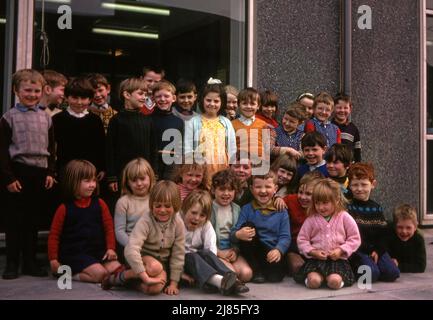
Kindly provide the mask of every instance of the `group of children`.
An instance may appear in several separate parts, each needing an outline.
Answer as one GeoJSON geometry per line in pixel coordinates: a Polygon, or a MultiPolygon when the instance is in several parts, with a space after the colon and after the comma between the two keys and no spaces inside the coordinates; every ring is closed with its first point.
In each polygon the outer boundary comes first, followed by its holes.
{"type": "Polygon", "coordinates": [[[178,294],[180,282],[227,295],[249,292],[246,283],[280,282],[288,274],[309,288],[317,288],[324,284],[335,290],[354,283],[361,265],[371,267],[373,281],[394,281],[403,272],[423,272],[426,264],[425,244],[417,228],[416,210],[407,204],[395,209],[394,232],[389,228],[380,205],[369,198],[377,183],[372,165],[361,162],[361,147],[358,129],[350,120],[352,105],[349,96],[339,95],[334,99],[327,93],[303,94],[282,113],[282,121],[278,122],[278,98],[271,90],[260,93],[252,87],[240,90],[213,80],[205,85],[199,99],[194,83],[182,80],[176,86],[163,79],[163,72],[146,68],[143,77],[126,79],[120,84],[119,93],[124,107],[116,111],[109,105],[110,86],[103,76],[96,74],[70,79],[52,71],[19,70],[13,77],[14,92],[20,101],[0,119],[0,163],[1,181],[7,191],[8,212],[15,213],[6,216],[7,265],[2,279],[17,279],[22,254],[22,274],[45,276],[46,272],[36,260],[37,220],[46,192],[59,181],[63,198],[54,215],[48,240],[48,255],[52,273],[56,275],[60,264],[70,265],[76,280],[101,283],[103,289],[119,286],[131,287],[148,294],[178,294]],[[256,159],[271,163],[270,171],[253,174],[258,165],[256,159]],[[58,108],[64,99],[68,107],[62,111],[58,108]],[[110,212],[114,207],[114,222],[110,212]]]}

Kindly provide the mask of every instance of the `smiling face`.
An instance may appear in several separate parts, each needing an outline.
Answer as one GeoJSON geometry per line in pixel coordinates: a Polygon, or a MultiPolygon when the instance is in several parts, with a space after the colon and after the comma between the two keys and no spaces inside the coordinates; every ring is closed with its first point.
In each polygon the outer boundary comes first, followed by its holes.
{"type": "Polygon", "coordinates": [[[87,97],[81,97],[72,95],[65,98],[70,108],[76,113],[81,113],[85,111],[89,105],[91,101],[91,99],[87,97]]]}
{"type": "Polygon", "coordinates": [[[284,130],[290,134],[294,133],[298,127],[301,123],[301,121],[285,113],[282,119],[282,125],[284,130]]]}
{"type": "Polygon", "coordinates": [[[313,115],[313,108],[314,100],[307,97],[303,97],[299,102],[306,108],[306,112],[308,113],[308,117],[311,118],[313,115]]]}
{"type": "Polygon", "coordinates": [[[65,85],[60,85],[53,88],[51,86],[47,85],[44,88],[44,95],[46,95],[48,104],[59,106],[63,101],[65,97],[64,96],[65,85]]]}
{"type": "Polygon", "coordinates": [[[251,192],[258,204],[262,206],[265,206],[269,204],[273,201],[273,197],[277,190],[277,187],[272,178],[262,179],[258,178],[254,178],[253,181],[251,188],[251,192]]]}
{"type": "Polygon", "coordinates": [[[353,194],[353,197],[358,200],[363,201],[367,201],[369,200],[371,191],[375,188],[376,184],[376,180],[375,179],[372,183],[368,178],[360,179],[359,179],[355,177],[349,181],[349,186],[353,194]]]}
{"type": "Polygon", "coordinates": [[[274,118],[275,114],[277,109],[276,106],[270,105],[264,105],[261,107],[261,111],[264,116],[268,118],[274,118]]]}
{"type": "Polygon", "coordinates": [[[227,206],[231,204],[234,199],[235,195],[235,190],[228,185],[224,185],[226,186],[219,186],[216,188],[212,190],[214,194],[215,200],[220,206],[227,206]]]}
{"type": "Polygon", "coordinates": [[[241,184],[245,184],[250,177],[251,177],[252,171],[252,167],[250,162],[242,164],[240,163],[236,163],[232,165],[231,164],[231,169],[235,174],[236,178],[237,177],[241,184]]]}
{"type": "Polygon", "coordinates": [[[203,170],[197,169],[195,170],[187,171],[181,175],[182,183],[187,189],[194,190],[198,188],[202,182],[203,180],[204,174],[203,170]]]}
{"type": "Polygon", "coordinates": [[[297,195],[299,203],[304,210],[308,209],[312,202],[313,186],[312,184],[304,184],[299,187],[299,189],[297,195]]]}
{"type": "Polygon", "coordinates": [[[239,106],[240,113],[246,118],[252,118],[256,113],[259,107],[258,100],[259,99],[252,100],[250,99],[249,101],[243,100],[244,101],[240,101],[239,106]]]}
{"type": "Polygon", "coordinates": [[[293,179],[293,175],[294,175],[292,171],[287,170],[283,168],[279,168],[277,172],[278,180],[278,185],[281,186],[288,185],[291,181],[293,179]]]}
{"type": "Polygon", "coordinates": [[[330,201],[319,201],[314,204],[315,211],[319,214],[324,217],[328,217],[334,214],[335,212],[335,205],[330,201]]]}
{"type": "Polygon", "coordinates": [[[400,240],[405,241],[407,241],[413,237],[415,233],[417,228],[413,221],[410,219],[399,219],[395,225],[396,233],[400,240]]]}
{"type": "Polygon", "coordinates": [[[191,91],[192,92],[179,93],[177,97],[177,102],[178,104],[182,109],[190,111],[194,105],[195,102],[197,98],[197,94],[195,92],[191,91]]]}
{"type": "Polygon", "coordinates": [[[330,161],[326,163],[327,170],[330,176],[333,177],[343,177],[346,175],[347,169],[347,168],[344,163],[339,160],[335,160],[337,161],[330,161]]]}
{"type": "Polygon", "coordinates": [[[77,191],[75,196],[78,199],[91,197],[96,188],[97,184],[96,182],[96,178],[92,178],[94,179],[85,179],[81,180],[77,191]]]}
{"type": "Polygon", "coordinates": [[[154,202],[152,208],[152,213],[156,220],[160,222],[168,222],[174,213],[174,209],[171,203],[154,202]]]}
{"type": "Polygon", "coordinates": [[[122,92],[125,99],[125,109],[134,110],[140,109],[145,106],[146,97],[146,93],[143,89],[138,89],[130,93],[126,91],[122,92]]]}
{"type": "Polygon", "coordinates": [[[97,106],[101,106],[107,103],[108,96],[110,92],[110,86],[108,86],[108,87],[102,84],[98,84],[94,95],[93,101],[97,106]]]}
{"type": "Polygon", "coordinates": [[[221,108],[221,102],[222,104],[221,98],[219,94],[215,92],[210,92],[204,97],[203,102],[204,115],[208,118],[212,119],[218,117],[218,113],[221,108]]]}
{"type": "Polygon", "coordinates": [[[21,81],[17,90],[15,87],[14,93],[18,97],[21,104],[26,107],[32,107],[36,106],[39,102],[42,96],[42,84],[38,83],[33,83],[30,81],[21,81]]]}
{"type": "Polygon", "coordinates": [[[322,162],[324,155],[326,151],[326,148],[322,148],[322,147],[318,145],[312,146],[314,147],[307,146],[303,148],[303,151],[305,159],[308,165],[316,165],[322,162]]]}
{"type": "Polygon", "coordinates": [[[128,184],[133,194],[134,195],[140,197],[146,196],[149,192],[150,183],[150,179],[148,175],[146,175],[142,177],[137,177],[134,179],[128,180],[128,184]]]}
{"type": "Polygon", "coordinates": [[[168,111],[170,110],[172,105],[176,100],[176,96],[170,91],[165,89],[157,90],[154,94],[154,98],[156,105],[160,110],[164,111],[168,111]]]}
{"type": "Polygon", "coordinates": [[[185,213],[184,218],[184,222],[186,227],[188,231],[193,231],[200,227],[204,225],[207,220],[207,217],[203,210],[202,206],[198,203],[196,203],[185,213]]]}
{"type": "Polygon", "coordinates": [[[314,116],[321,122],[323,122],[328,121],[332,113],[332,106],[323,102],[318,102],[314,109],[314,116]]]}
{"type": "Polygon", "coordinates": [[[335,106],[334,119],[339,123],[344,124],[348,122],[352,109],[350,103],[342,100],[338,100],[337,104],[335,106]]]}

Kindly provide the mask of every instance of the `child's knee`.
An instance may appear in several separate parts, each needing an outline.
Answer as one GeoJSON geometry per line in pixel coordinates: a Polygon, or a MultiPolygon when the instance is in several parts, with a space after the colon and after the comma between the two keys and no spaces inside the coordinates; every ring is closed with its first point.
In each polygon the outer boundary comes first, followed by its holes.
{"type": "Polygon", "coordinates": [[[100,283],[98,282],[102,282],[102,280],[110,273],[101,265],[100,267],[96,268],[92,271],[92,276],[95,282],[100,283]]]}
{"type": "Polygon", "coordinates": [[[342,287],[343,281],[341,276],[337,274],[332,274],[327,277],[327,284],[329,288],[336,290],[340,289],[342,287]]]}
{"type": "Polygon", "coordinates": [[[252,269],[248,267],[249,268],[244,268],[240,270],[239,276],[239,280],[241,280],[243,282],[249,282],[251,279],[253,275],[253,273],[252,269]]]}
{"type": "Polygon", "coordinates": [[[307,275],[306,282],[306,286],[311,289],[315,289],[319,288],[322,284],[323,280],[323,278],[320,274],[316,273],[310,273],[307,275]]]}
{"type": "Polygon", "coordinates": [[[142,284],[140,287],[140,291],[141,291],[146,294],[151,295],[156,295],[161,293],[164,287],[164,285],[163,284],[159,284],[151,285],[142,284]]]}
{"type": "Polygon", "coordinates": [[[155,277],[159,275],[164,271],[161,263],[155,260],[150,262],[146,265],[146,270],[147,274],[151,277],[155,277]]]}

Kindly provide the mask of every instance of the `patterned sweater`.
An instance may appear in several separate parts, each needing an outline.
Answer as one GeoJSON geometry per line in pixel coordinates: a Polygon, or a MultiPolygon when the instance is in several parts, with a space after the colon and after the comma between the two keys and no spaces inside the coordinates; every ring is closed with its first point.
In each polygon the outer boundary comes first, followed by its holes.
{"type": "Polygon", "coordinates": [[[348,205],[348,211],[356,221],[360,231],[362,242],[361,247],[358,249],[363,253],[370,255],[374,250],[381,256],[386,250],[387,222],[384,216],[383,209],[379,204],[372,200],[364,201],[353,199],[351,204],[348,205]]]}

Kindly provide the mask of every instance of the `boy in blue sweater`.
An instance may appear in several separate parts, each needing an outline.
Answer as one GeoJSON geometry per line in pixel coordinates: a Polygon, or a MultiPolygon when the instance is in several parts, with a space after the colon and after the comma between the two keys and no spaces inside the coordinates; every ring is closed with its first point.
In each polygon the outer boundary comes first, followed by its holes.
{"type": "Polygon", "coordinates": [[[291,239],[288,215],[286,210],[278,211],[273,204],[273,197],[277,190],[277,176],[274,172],[270,171],[267,175],[252,176],[251,192],[254,196],[254,200],[248,204],[242,207],[240,215],[236,225],[231,232],[231,238],[233,242],[238,242],[241,254],[247,261],[253,271],[253,277],[252,282],[256,283],[273,282],[281,282],[285,275],[284,262],[284,257],[287,252],[291,239]]]}

